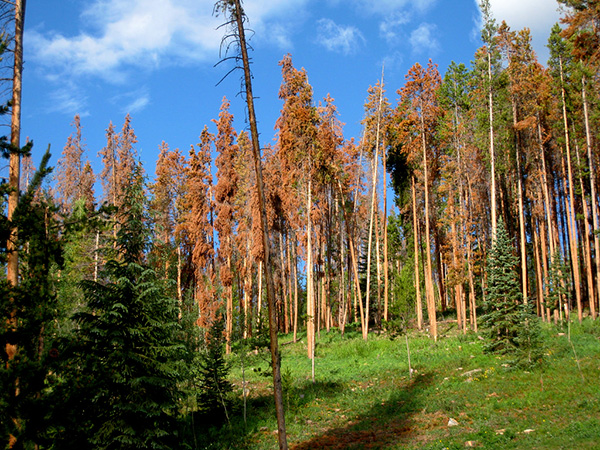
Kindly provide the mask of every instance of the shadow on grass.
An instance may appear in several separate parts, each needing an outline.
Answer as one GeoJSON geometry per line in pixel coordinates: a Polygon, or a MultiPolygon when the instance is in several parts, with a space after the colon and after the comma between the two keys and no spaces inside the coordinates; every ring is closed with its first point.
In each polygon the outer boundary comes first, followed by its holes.
{"type": "Polygon", "coordinates": [[[330,429],[325,432],[306,441],[289,446],[293,450],[336,449],[380,449],[408,439],[412,433],[412,426],[413,416],[424,408],[420,394],[432,381],[432,375],[419,375],[411,381],[408,387],[395,393],[383,402],[379,398],[368,411],[353,419],[348,421],[347,425],[330,429]]]}
{"type": "MultiPolygon", "coordinates": [[[[215,417],[196,415],[195,420],[195,427],[196,435],[194,448],[206,450],[213,449],[234,449],[238,450],[253,447],[251,436],[261,432],[270,434],[274,434],[275,430],[267,428],[266,424],[270,423],[275,415],[274,403],[270,382],[267,392],[247,398],[245,422],[243,418],[243,402],[238,397],[229,411],[229,422],[222,420],[214,421],[215,417]]],[[[307,381],[298,386],[294,386],[284,392],[284,407],[286,411],[292,410],[298,410],[318,398],[327,399],[336,395],[344,388],[344,384],[327,380],[314,383],[307,381]]]]}

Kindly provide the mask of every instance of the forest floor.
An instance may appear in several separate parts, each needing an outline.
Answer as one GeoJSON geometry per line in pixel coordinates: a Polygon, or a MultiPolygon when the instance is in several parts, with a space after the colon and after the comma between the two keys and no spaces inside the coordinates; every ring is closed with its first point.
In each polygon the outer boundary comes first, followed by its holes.
{"type": "MultiPolygon", "coordinates": [[[[408,338],[412,371],[409,377],[406,337],[391,339],[383,334],[372,334],[365,343],[357,331],[349,330],[342,337],[338,331],[322,331],[317,341],[314,384],[311,375],[311,363],[306,354],[305,336],[293,344],[289,335],[281,337],[282,369],[288,441],[291,450],[336,449],[424,449],[431,450],[475,448],[496,449],[600,449],[600,323],[587,320],[582,324],[573,324],[569,330],[551,325],[544,325],[544,360],[534,368],[515,368],[510,357],[484,353],[482,339],[475,334],[459,335],[456,331],[456,322],[440,323],[440,339],[436,342],[422,334],[410,333],[408,338]]],[[[232,354],[229,360],[236,396],[235,407],[229,413],[231,423],[220,429],[204,429],[201,448],[238,449],[278,449],[268,353],[243,352],[243,358],[232,354]],[[245,422],[242,387],[246,383],[245,422]]]]}

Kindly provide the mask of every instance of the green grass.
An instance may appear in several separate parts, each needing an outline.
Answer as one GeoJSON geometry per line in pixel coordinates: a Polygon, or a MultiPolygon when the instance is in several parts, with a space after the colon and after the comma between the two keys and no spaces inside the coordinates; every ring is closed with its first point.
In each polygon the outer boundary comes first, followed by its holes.
{"type": "MultiPolygon", "coordinates": [[[[409,379],[405,337],[391,340],[382,335],[370,335],[367,343],[356,332],[349,332],[343,337],[336,331],[322,332],[316,348],[316,384],[311,382],[311,362],[307,359],[304,335],[300,343],[288,344],[290,336],[281,336],[282,367],[289,447],[298,450],[321,449],[463,449],[468,441],[480,449],[600,449],[600,324],[587,321],[583,325],[573,324],[571,330],[572,347],[563,331],[549,325],[544,328],[545,360],[535,368],[526,370],[512,367],[510,357],[482,353],[482,342],[476,335],[458,336],[449,331],[437,342],[413,332],[409,337],[413,374],[409,379]],[[448,428],[449,417],[455,419],[460,425],[448,428]],[[469,376],[463,374],[478,369],[469,376]],[[575,360],[573,346],[579,363],[575,360]]],[[[231,378],[237,389],[238,399],[234,411],[230,412],[231,424],[218,429],[200,431],[204,437],[198,448],[241,449],[277,449],[276,426],[267,353],[251,354],[244,356],[246,381],[249,388],[246,425],[242,417],[241,371],[240,358],[234,355],[229,359],[232,365],[231,378]]]]}

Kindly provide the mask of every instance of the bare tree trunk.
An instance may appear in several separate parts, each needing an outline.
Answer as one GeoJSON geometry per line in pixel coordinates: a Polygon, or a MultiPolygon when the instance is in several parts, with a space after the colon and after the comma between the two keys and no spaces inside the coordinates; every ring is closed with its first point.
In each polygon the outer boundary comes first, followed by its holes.
{"type": "Polygon", "coordinates": [[[425,133],[425,129],[422,115],[421,118],[421,129],[423,160],[424,184],[425,208],[425,229],[426,251],[426,270],[425,279],[427,304],[431,336],[437,341],[437,323],[432,271],[431,250],[430,219],[429,218],[430,211],[429,204],[429,189],[428,185],[429,181],[428,170],[426,144],[425,133]]]}
{"type": "Polygon", "coordinates": [[[369,228],[367,251],[366,284],[365,305],[365,323],[366,325],[363,329],[363,339],[367,340],[368,336],[369,320],[370,288],[371,257],[372,249],[375,204],[376,200],[376,185],[378,161],[378,150],[379,144],[378,140],[379,136],[379,123],[378,121],[376,144],[372,175],[373,180],[372,183],[372,190],[370,211],[369,228]]]}
{"type": "Polygon", "coordinates": [[[233,14],[237,24],[237,31],[244,69],[245,89],[252,140],[254,165],[256,174],[264,251],[264,258],[265,266],[270,270],[266,270],[267,300],[269,313],[270,345],[273,375],[274,397],[278,428],[279,450],[288,450],[287,440],[280,368],[280,357],[278,347],[278,335],[273,282],[270,269],[272,265],[270,255],[267,215],[262,173],[259,137],[254,106],[252,87],[252,76],[250,70],[243,19],[244,15],[241,5],[240,0],[233,0],[234,9],[233,14]]]}
{"type": "MultiPolygon", "coordinates": [[[[226,301],[226,354],[231,354],[231,346],[233,327],[233,287],[230,283],[230,285],[225,287],[226,301]]],[[[231,274],[231,258],[229,255],[227,258],[227,267],[230,274],[231,274]]],[[[229,236],[228,239],[232,239],[229,236]]]]}
{"type": "Polygon", "coordinates": [[[582,310],[581,289],[580,282],[579,263],[577,243],[577,235],[575,213],[575,207],[572,168],[569,137],[566,108],[564,84],[562,64],[562,60],[560,60],[561,89],[562,107],[566,154],[568,182],[568,194],[569,198],[568,207],[568,224],[569,236],[574,283],[578,313],[578,318],[581,323],[583,317],[582,310]]]}
{"type": "Polygon", "coordinates": [[[528,302],[528,290],[527,267],[526,237],[525,232],[525,218],[524,213],[523,190],[521,170],[521,155],[519,131],[515,128],[518,121],[516,101],[514,97],[511,98],[513,117],[513,125],[516,136],[516,156],[517,174],[516,172],[517,184],[518,212],[520,237],[521,269],[521,276],[523,301],[526,305],[528,302]]]}
{"type": "Polygon", "coordinates": [[[261,314],[262,312],[263,285],[263,265],[262,261],[259,261],[258,274],[257,276],[258,280],[258,284],[257,307],[257,311],[258,325],[260,329],[261,314]]]}
{"type": "MultiPolygon", "coordinates": [[[[584,226],[584,231],[583,254],[585,262],[587,280],[589,296],[589,301],[590,313],[595,320],[596,317],[596,307],[595,309],[596,298],[593,279],[593,266],[591,260],[591,249],[590,234],[591,232],[589,222],[589,212],[586,198],[585,197],[585,191],[583,179],[580,173],[579,177],[579,181],[582,199],[583,215],[582,219],[584,226]]],[[[581,164],[578,145],[576,143],[576,151],[577,163],[581,168],[581,164]]]]}
{"type": "Polygon", "coordinates": [[[387,161],[385,141],[382,146],[383,174],[383,253],[384,261],[383,265],[384,277],[384,320],[388,322],[389,292],[389,269],[388,246],[388,237],[387,202],[387,161]]]}
{"type": "Polygon", "coordinates": [[[380,325],[381,323],[381,292],[382,276],[381,278],[382,266],[381,256],[380,246],[379,231],[381,227],[380,222],[379,213],[377,210],[376,215],[375,223],[378,225],[375,228],[376,250],[376,258],[377,280],[377,324],[380,325]]]}
{"type": "Polygon", "coordinates": [[[491,58],[491,54],[488,48],[487,56],[488,62],[488,98],[489,106],[488,104],[489,114],[489,146],[491,170],[491,190],[490,194],[491,200],[492,239],[492,243],[495,241],[497,225],[497,217],[496,194],[495,159],[494,140],[493,117],[493,96],[492,81],[491,58]]]}
{"type": "Polygon", "coordinates": [[[297,260],[295,246],[294,248],[294,260],[293,269],[294,277],[293,275],[294,287],[294,342],[298,341],[297,340],[297,336],[298,314],[298,287],[297,264],[297,260]]]}
{"type": "MultiPolygon", "coordinates": [[[[598,234],[600,231],[600,227],[598,215],[598,210],[596,188],[596,178],[595,167],[592,154],[591,143],[591,139],[586,91],[586,79],[584,75],[582,82],[582,98],[584,113],[586,137],[586,147],[590,174],[591,204],[591,212],[593,228],[595,261],[596,269],[596,290],[598,297],[598,305],[600,308],[600,237],[598,234]]],[[[596,314],[594,313],[592,318],[596,319],[596,314]]],[[[593,303],[594,299],[590,302],[593,303]]]]}
{"type": "Polygon", "coordinates": [[[544,279],[542,275],[542,268],[540,252],[540,240],[538,230],[538,225],[539,221],[536,219],[532,219],[533,238],[534,254],[535,265],[536,275],[536,300],[538,316],[544,317],[544,294],[543,289],[544,279]]]}
{"type": "Polygon", "coordinates": [[[97,282],[98,278],[99,262],[99,239],[100,233],[98,230],[96,233],[95,243],[94,258],[94,282],[97,282]]]}
{"type": "Polygon", "coordinates": [[[289,303],[291,303],[291,292],[289,292],[290,301],[288,304],[288,290],[286,280],[286,275],[285,254],[283,244],[283,230],[279,234],[279,242],[280,260],[281,280],[283,300],[284,312],[284,332],[285,334],[289,333],[290,324],[291,322],[290,318],[290,314],[289,303]]]}
{"type": "MultiPolygon", "coordinates": [[[[360,315],[362,333],[363,337],[366,335],[367,325],[366,327],[365,313],[362,302],[358,269],[358,263],[351,232],[350,231],[350,223],[346,215],[345,209],[341,208],[344,213],[344,220],[346,224],[351,259],[353,272],[353,277],[355,281],[355,302],[357,302],[360,315]]],[[[338,184],[340,195],[343,195],[343,191],[340,183],[338,179],[338,184]]],[[[354,306],[354,313],[356,317],[356,303],[354,306]]]]}
{"type": "Polygon", "coordinates": [[[308,357],[313,360],[314,357],[315,322],[315,310],[314,289],[312,253],[312,234],[310,213],[312,204],[312,196],[311,181],[310,178],[308,182],[307,203],[307,238],[306,275],[307,283],[306,287],[307,293],[307,347],[308,357]]]}
{"type": "Polygon", "coordinates": [[[423,315],[420,285],[419,247],[419,242],[420,242],[418,230],[418,225],[416,201],[416,195],[415,178],[413,174],[411,180],[412,202],[413,222],[414,248],[415,270],[414,268],[415,278],[416,302],[417,324],[420,331],[423,329],[423,315]]]}
{"type": "MultiPolygon", "coordinates": [[[[14,0],[15,11],[14,61],[13,72],[11,131],[11,143],[12,149],[9,159],[9,189],[7,216],[9,222],[13,221],[13,216],[19,200],[20,182],[20,156],[17,152],[20,147],[21,113],[22,74],[23,58],[23,33],[26,4],[26,0],[14,0]]],[[[7,244],[7,281],[11,287],[16,288],[19,280],[17,243],[18,237],[18,228],[11,225],[10,235],[7,244]]],[[[12,364],[17,352],[17,346],[7,342],[5,349],[8,359],[7,368],[12,364]]],[[[17,328],[17,313],[12,307],[8,318],[9,328],[17,328]]],[[[19,445],[17,436],[9,435],[9,449],[19,445]]],[[[19,383],[18,378],[15,385],[15,396],[19,396],[19,383]]],[[[17,419],[13,416],[12,420],[17,424],[17,419]]]]}

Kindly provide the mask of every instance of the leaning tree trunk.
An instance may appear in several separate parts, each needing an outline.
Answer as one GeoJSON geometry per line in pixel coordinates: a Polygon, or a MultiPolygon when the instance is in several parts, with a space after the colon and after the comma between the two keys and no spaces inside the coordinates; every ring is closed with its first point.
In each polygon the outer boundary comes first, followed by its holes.
{"type": "Polygon", "coordinates": [[[252,82],[244,25],[243,21],[244,17],[240,0],[233,0],[233,13],[237,26],[237,32],[244,70],[245,90],[252,139],[253,157],[257,184],[264,252],[265,272],[270,334],[270,345],[272,364],[275,406],[277,419],[279,444],[280,450],[288,450],[287,442],[280,367],[280,357],[278,347],[278,334],[273,283],[271,270],[272,266],[269,247],[268,227],[266,205],[262,173],[260,145],[253,99],[252,82]]]}

